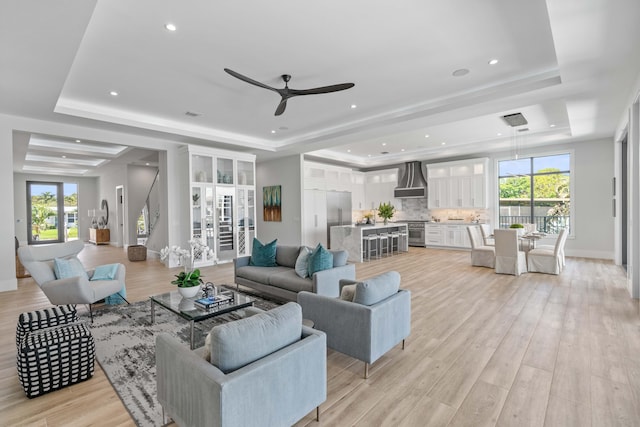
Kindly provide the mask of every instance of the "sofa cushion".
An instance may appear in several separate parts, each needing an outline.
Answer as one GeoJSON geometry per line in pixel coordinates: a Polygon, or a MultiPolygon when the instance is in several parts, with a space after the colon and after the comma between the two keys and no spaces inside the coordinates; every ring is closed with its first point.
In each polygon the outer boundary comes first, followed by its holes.
{"type": "Polygon", "coordinates": [[[54,258],[54,272],[57,279],[62,279],[72,277],[76,277],[80,276],[88,279],[88,276],[83,266],[77,258],[73,257],[68,259],[58,258],[54,258]]]}
{"type": "Polygon", "coordinates": [[[309,278],[300,278],[293,269],[286,269],[288,270],[269,275],[269,285],[294,292],[307,291],[311,292],[313,288],[313,281],[309,278]]]}
{"type": "Polygon", "coordinates": [[[296,303],[291,302],[284,305],[263,313],[214,327],[211,332],[211,363],[226,374],[249,364],[283,348],[301,339],[302,315],[301,307],[296,303]]]}
{"type": "Polygon", "coordinates": [[[308,260],[311,250],[305,246],[302,246],[300,249],[299,254],[296,260],[294,268],[296,273],[299,277],[304,278],[308,277],[308,260]]]}
{"type": "Polygon", "coordinates": [[[333,268],[333,254],[330,252],[319,243],[309,256],[309,276],[313,276],[314,273],[318,271],[327,270],[333,268]]]}
{"type": "Polygon", "coordinates": [[[277,238],[271,242],[266,244],[262,244],[258,239],[254,237],[253,241],[252,252],[249,264],[254,266],[271,267],[276,266],[276,250],[277,238]]]}
{"type": "Polygon", "coordinates": [[[294,268],[298,256],[300,252],[300,246],[296,246],[278,245],[276,248],[276,261],[277,265],[292,268],[294,268]]]}
{"type": "Polygon", "coordinates": [[[382,274],[358,283],[356,285],[355,293],[353,302],[369,306],[377,303],[397,293],[399,289],[400,279],[400,273],[393,271],[382,274]]]}
{"type": "Polygon", "coordinates": [[[269,279],[272,275],[293,270],[289,268],[280,266],[274,267],[243,266],[245,267],[239,267],[236,271],[236,276],[249,280],[267,285],[269,284],[269,279]]]}
{"type": "Polygon", "coordinates": [[[333,255],[333,267],[338,267],[343,266],[347,264],[348,256],[348,251],[344,250],[332,250],[330,251],[333,255]]]}

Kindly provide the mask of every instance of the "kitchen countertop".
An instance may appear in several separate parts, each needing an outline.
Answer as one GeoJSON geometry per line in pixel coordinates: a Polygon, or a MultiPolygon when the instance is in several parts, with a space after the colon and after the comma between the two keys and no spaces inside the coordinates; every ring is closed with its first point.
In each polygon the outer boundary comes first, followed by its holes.
{"type": "Polygon", "coordinates": [[[406,226],[406,223],[396,222],[389,222],[386,226],[382,223],[363,225],[353,225],[333,226],[330,228],[350,228],[365,229],[369,230],[372,229],[376,229],[389,228],[406,226]]]}

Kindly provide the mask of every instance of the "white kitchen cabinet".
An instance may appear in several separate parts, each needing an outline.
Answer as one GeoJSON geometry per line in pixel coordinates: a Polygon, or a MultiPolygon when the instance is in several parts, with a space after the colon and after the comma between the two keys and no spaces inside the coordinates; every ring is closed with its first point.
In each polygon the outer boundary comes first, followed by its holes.
{"type": "Polygon", "coordinates": [[[365,173],[353,171],[351,174],[351,183],[352,205],[352,210],[362,210],[366,209],[365,186],[365,173]]]}
{"type": "Polygon", "coordinates": [[[303,244],[307,246],[315,248],[319,242],[325,247],[327,247],[327,213],[326,192],[322,190],[308,190],[304,190],[303,211],[303,244]]]}
{"type": "Polygon", "coordinates": [[[466,225],[444,225],[444,245],[449,247],[464,248],[470,248],[470,242],[468,237],[468,233],[466,229],[466,225]]]}
{"type": "Polygon", "coordinates": [[[425,246],[444,246],[444,230],[441,226],[433,224],[426,224],[425,229],[425,246]]]}
{"type": "Polygon", "coordinates": [[[398,184],[398,168],[393,169],[389,169],[369,172],[366,173],[365,188],[365,203],[366,209],[377,209],[381,203],[391,203],[394,207],[399,208],[401,200],[394,198],[394,191],[398,184]]]}
{"type": "Polygon", "coordinates": [[[429,198],[428,202],[429,208],[487,208],[487,192],[488,178],[487,173],[488,159],[483,158],[427,165],[427,177],[429,189],[429,198]]]}
{"type": "Polygon", "coordinates": [[[454,248],[469,248],[471,247],[468,235],[467,229],[468,224],[428,223],[426,226],[425,242],[427,246],[436,246],[454,248]]]}

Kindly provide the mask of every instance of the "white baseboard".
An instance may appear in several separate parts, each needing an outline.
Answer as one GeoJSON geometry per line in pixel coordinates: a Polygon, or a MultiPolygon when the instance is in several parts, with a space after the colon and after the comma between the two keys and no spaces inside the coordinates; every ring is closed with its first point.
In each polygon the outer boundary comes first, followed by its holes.
{"type": "Polygon", "coordinates": [[[0,292],[3,292],[17,290],[17,281],[16,277],[11,279],[0,280],[0,292]]]}
{"type": "Polygon", "coordinates": [[[580,250],[574,250],[576,249],[569,250],[567,249],[565,253],[567,257],[578,257],[598,259],[614,260],[614,253],[611,251],[602,251],[580,250]]]}

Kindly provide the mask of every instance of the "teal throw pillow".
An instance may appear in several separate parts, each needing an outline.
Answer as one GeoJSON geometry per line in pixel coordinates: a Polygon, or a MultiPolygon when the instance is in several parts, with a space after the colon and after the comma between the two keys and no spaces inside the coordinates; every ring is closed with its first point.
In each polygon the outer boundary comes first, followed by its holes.
{"type": "Polygon", "coordinates": [[[249,265],[255,266],[266,267],[272,267],[277,266],[276,261],[276,246],[277,238],[271,242],[266,244],[262,244],[256,237],[253,240],[252,252],[250,260],[249,265]]]}
{"type": "Polygon", "coordinates": [[[70,259],[56,258],[54,260],[54,272],[57,279],[62,279],[72,277],[83,276],[86,278],[88,278],[87,274],[83,266],[79,260],[75,257],[70,259]]]}
{"type": "Polygon", "coordinates": [[[330,252],[319,243],[309,256],[308,263],[309,272],[309,276],[312,276],[316,272],[333,268],[333,254],[330,252]]]}
{"type": "Polygon", "coordinates": [[[95,268],[94,273],[91,278],[90,281],[105,280],[115,280],[116,276],[118,270],[119,264],[111,264],[99,266],[95,268]]]}

